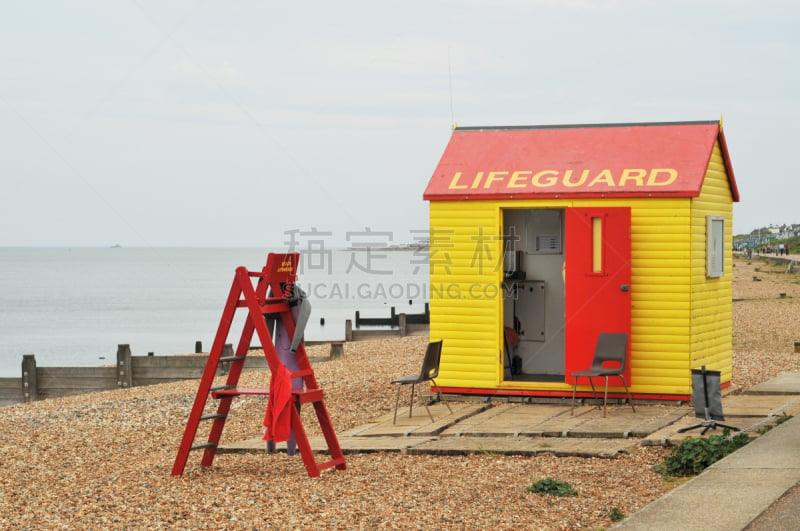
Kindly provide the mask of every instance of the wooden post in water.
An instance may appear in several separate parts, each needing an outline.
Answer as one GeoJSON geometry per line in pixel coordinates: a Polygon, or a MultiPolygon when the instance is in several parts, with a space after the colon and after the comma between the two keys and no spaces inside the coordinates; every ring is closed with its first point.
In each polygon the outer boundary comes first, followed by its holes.
{"type": "Polygon", "coordinates": [[[31,402],[39,399],[38,392],[37,365],[36,367],[35,354],[24,354],[22,362],[22,379],[23,401],[26,402],[31,402]]]}
{"type": "Polygon", "coordinates": [[[121,388],[129,388],[133,386],[133,379],[131,363],[131,350],[129,344],[119,344],[117,352],[117,386],[121,388]]]}

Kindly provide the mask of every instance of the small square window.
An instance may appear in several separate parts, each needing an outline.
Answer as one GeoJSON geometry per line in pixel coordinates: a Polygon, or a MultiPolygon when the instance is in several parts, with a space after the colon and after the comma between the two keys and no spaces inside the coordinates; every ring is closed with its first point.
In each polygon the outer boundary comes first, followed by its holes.
{"type": "Polygon", "coordinates": [[[710,278],[715,278],[722,277],[724,273],[724,217],[710,216],[706,218],[707,222],[706,229],[706,276],[710,278]]]}

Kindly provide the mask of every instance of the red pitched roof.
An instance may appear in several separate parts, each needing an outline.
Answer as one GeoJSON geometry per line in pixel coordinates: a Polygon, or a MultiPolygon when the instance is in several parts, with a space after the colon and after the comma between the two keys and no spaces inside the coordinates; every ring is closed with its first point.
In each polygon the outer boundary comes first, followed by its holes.
{"type": "Polygon", "coordinates": [[[616,197],[693,197],[699,195],[716,140],[720,143],[734,202],[739,196],[723,133],[718,121],[645,124],[627,124],[455,129],[424,194],[427,200],[527,198],[616,197]]]}

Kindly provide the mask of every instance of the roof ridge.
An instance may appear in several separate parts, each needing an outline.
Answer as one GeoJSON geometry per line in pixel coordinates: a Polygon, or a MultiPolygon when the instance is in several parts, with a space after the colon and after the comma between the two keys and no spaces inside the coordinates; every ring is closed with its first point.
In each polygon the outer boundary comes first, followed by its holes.
{"type": "Polygon", "coordinates": [[[721,120],[707,120],[703,121],[686,121],[664,122],[648,122],[608,123],[586,124],[564,124],[542,125],[493,126],[456,126],[453,131],[475,131],[508,130],[531,130],[554,129],[574,129],[597,128],[626,127],[668,126],[681,125],[704,125],[719,124],[721,120]]]}

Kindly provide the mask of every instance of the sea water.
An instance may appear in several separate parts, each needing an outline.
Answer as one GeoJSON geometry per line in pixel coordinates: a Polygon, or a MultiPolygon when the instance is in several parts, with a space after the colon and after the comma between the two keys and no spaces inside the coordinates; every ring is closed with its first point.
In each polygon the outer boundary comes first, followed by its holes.
{"type": "MultiPolygon", "coordinates": [[[[269,250],[253,248],[0,248],[0,377],[20,377],[22,354],[35,354],[38,366],[94,366],[115,363],[117,344],[129,344],[134,355],[194,353],[195,341],[201,341],[205,352],[211,347],[237,266],[260,272],[269,250]]],[[[363,317],[389,317],[392,305],[398,313],[422,313],[427,299],[428,268],[427,253],[419,250],[327,250],[301,255],[298,284],[306,293],[313,310],[304,336],[307,341],[344,339],[345,321],[359,311],[363,317]]],[[[227,342],[238,343],[245,312],[239,309],[227,342]]]]}

